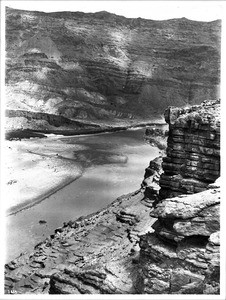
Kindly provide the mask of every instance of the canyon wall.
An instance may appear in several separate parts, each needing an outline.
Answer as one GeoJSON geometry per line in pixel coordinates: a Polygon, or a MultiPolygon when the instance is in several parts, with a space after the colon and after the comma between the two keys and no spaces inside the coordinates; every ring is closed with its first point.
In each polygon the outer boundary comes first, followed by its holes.
{"type": "Polygon", "coordinates": [[[186,109],[168,108],[165,114],[166,120],[169,125],[169,134],[166,153],[162,163],[163,171],[159,182],[160,188],[159,195],[151,212],[150,216],[158,219],[151,228],[155,229],[140,238],[140,278],[138,286],[139,293],[164,294],[220,294],[220,179],[216,179],[220,176],[220,101],[205,101],[202,105],[190,107],[186,109]]]}
{"type": "Polygon", "coordinates": [[[219,95],[220,69],[220,46],[221,24],[219,20],[211,22],[202,22],[192,21],[184,18],[161,21],[157,21],[142,19],[131,19],[106,12],[91,13],[71,12],[45,13],[41,12],[17,10],[10,8],[6,8],[6,108],[11,109],[25,110],[60,115],[70,119],[102,120],[116,122],[123,119],[128,120],[150,120],[160,116],[168,105],[183,106],[187,103],[191,104],[200,103],[206,99],[216,99],[219,95]]]}
{"type": "MultiPolygon", "coordinates": [[[[128,195],[120,197],[108,206],[100,211],[89,216],[65,223],[62,227],[56,229],[53,234],[42,242],[36,245],[32,253],[23,253],[5,266],[5,293],[32,294],[220,294],[220,178],[213,183],[218,174],[213,173],[214,177],[209,178],[203,191],[192,194],[192,181],[195,189],[198,180],[189,178],[190,189],[183,194],[176,190],[177,197],[160,199],[161,189],[170,194],[170,187],[161,183],[162,178],[167,172],[161,169],[162,164],[168,173],[169,167],[165,168],[161,156],[151,161],[146,170],[141,189],[128,195]]],[[[173,149],[178,151],[178,139],[172,139],[176,124],[190,124],[189,130],[197,132],[192,141],[197,140],[197,136],[205,134],[205,140],[209,146],[205,149],[218,150],[219,128],[219,114],[220,106],[219,101],[208,101],[199,106],[191,107],[186,110],[171,108],[167,110],[166,119],[170,123],[166,161],[173,149]],[[207,122],[202,121],[210,115],[208,123],[210,130],[206,130],[207,122]],[[217,129],[213,139],[213,128],[217,129]]],[[[204,175],[214,163],[206,161],[215,158],[214,162],[218,167],[220,156],[213,156],[214,151],[208,150],[209,154],[205,156],[206,160],[202,166],[204,175]]],[[[187,149],[187,141],[185,137],[183,141],[179,140],[180,150],[183,155],[182,148],[187,149]]],[[[188,126],[180,126],[180,136],[187,136],[188,126]]],[[[196,155],[198,162],[203,163],[203,153],[199,151],[196,155]]],[[[179,184],[186,178],[178,177],[179,184]]],[[[203,142],[202,138],[198,139],[203,142]]]]}
{"type": "Polygon", "coordinates": [[[54,131],[55,129],[60,128],[63,132],[63,129],[71,130],[75,130],[78,132],[81,130],[86,129],[90,130],[90,131],[101,127],[93,123],[87,124],[80,121],[72,120],[63,116],[41,112],[37,112],[25,110],[10,110],[6,109],[5,114],[7,121],[7,133],[14,129],[18,126],[22,129],[26,129],[41,130],[46,131],[50,130],[54,131]]]}

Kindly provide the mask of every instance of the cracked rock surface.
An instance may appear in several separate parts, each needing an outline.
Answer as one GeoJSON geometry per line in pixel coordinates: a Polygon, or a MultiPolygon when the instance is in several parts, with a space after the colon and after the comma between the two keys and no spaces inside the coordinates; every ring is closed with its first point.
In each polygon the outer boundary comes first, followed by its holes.
{"type": "Polygon", "coordinates": [[[157,293],[182,294],[219,294],[220,288],[219,282],[220,268],[220,242],[219,238],[220,222],[220,218],[219,214],[220,208],[220,187],[215,188],[193,195],[162,200],[151,213],[151,216],[159,218],[152,226],[155,231],[142,236],[140,240],[140,274],[142,284],[139,285],[140,289],[140,293],[149,293],[153,294],[157,293]]]}
{"type": "Polygon", "coordinates": [[[169,134],[167,142],[166,157],[164,157],[162,166],[164,171],[159,182],[161,187],[160,194],[161,198],[173,197],[182,194],[191,194],[203,191],[220,176],[220,100],[212,101],[204,101],[201,105],[197,105],[185,108],[181,108],[169,107],[165,112],[165,119],[169,126],[169,134]]]}
{"type": "Polygon", "coordinates": [[[165,117],[169,125],[169,134],[166,153],[162,164],[163,170],[161,174],[159,183],[160,187],[159,195],[151,209],[150,216],[158,219],[152,226],[154,232],[149,232],[140,238],[140,264],[139,275],[140,280],[137,286],[140,293],[161,294],[220,294],[220,241],[219,237],[220,229],[220,150],[220,101],[205,101],[202,105],[180,109],[171,107],[166,110],[165,117]]]}
{"type": "MultiPolygon", "coordinates": [[[[5,292],[15,291],[19,294],[170,294],[220,294],[220,190],[219,165],[219,130],[220,126],[219,111],[219,102],[206,102],[198,107],[183,110],[169,109],[173,114],[166,114],[170,119],[168,146],[165,158],[159,157],[150,162],[145,174],[141,189],[128,195],[120,197],[106,208],[89,216],[65,223],[63,227],[56,229],[54,234],[35,247],[33,253],[25,253],[9,263],[5,267],[5,292]],[[167,158],[175,157],[179,158],[183,154],[191,153],[192,160],[202,164],[204,174],[210,167],[210,159],[214,160],[211,166],[216,164],[217,173],[212,172],[211,180],[202,180],[190,175],[186,177],[183,172],[176,176],[178,186],[185,182],[191,188],[183,195],[181,190],[175,189],[174,183],[170,181],[169,166],[163,165],[167,158]],[[189,153],[185,135],[196,130],[193,138],[208,135],[206,139],[211,147],[203,147],[194,153],[192,145],[189,153]],[[173,132],[178,123],[180,127],[180,135],[184,136],[183,142],[172,142],[173,132]],[[202,187],[201,191],[191,194],[198,183],[202,187]],[[169,193],[168,197],[163,198],[162,189],[169,193]],[[163,179],[165,175],[168,183],[167,190],[163,179]],[[176,196],[172,197],[171,191],[176,191],[176,196]],[[210,115],[209,123],[206,121],[210,115]]],[[[195,170],[192,174],[200,175],[195,170]]]]}
{"type": "Polygon", "coordinates": [[[145,197],[141,191],[120,198],[107,208],[93,215],[77,221],[67,223],[64,227],[56,229],[54,234],[43,242],[36,246],[33,253],[27,254],[23,254],[19,257],[6,265],[5,287],[7,293],[11,290],[15,290],[20,294],[34,293],[35,294],[94,294],[105,293],[110,294],[114,293],[118,294],[137,293],[133,283],[137,275],[139,248],[138,244],[139,236],[148,231],[155,220],[149,216],[149,209],[142,200],[145,197]]]}

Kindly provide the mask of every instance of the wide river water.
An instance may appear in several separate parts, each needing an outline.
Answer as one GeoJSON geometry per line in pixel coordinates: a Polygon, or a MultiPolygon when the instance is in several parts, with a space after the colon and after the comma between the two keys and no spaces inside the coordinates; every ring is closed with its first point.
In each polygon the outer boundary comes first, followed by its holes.
{"type": "Polygon", "coordinates": [[[84,174],[79,178],[36,205],[30,208],[7,217],[6,226],[6,233],[7,237],[6,244],[6,261],[16,258],[21,252],[27,251],[31,252],[34,246],[41,241],[54,232],[54,230],[70,220],[74,220],[81,216],[89,214],[103,208],[120,196],[134,191],[138,189],[143,179],[145,169],[149,164],[150,161],[159,155],[159,150],[145,142],[143,138],[145,130],[144,128],[117,132],[82,136],[64,137],[58,139],[64,139],[65,143],[75,144],[83,146],[83,150],[75,151],[74,156],[75,160],[82,164],[84,168],[84,174]],[[46,220],[44,224],[39,223],[40,220],[46,220]]]}

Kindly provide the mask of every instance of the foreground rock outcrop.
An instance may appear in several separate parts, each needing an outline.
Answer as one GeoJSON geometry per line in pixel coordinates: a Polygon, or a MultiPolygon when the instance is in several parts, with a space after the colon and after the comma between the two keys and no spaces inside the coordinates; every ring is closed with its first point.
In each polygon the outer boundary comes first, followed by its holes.
{"type": "MultiPolygon", "coordinates": [[[[205,147],[199,145],[198,149],[210,149],[205,158],[210,160],[213,155],[215,164],[219,167],[219,101],[212,101],[185,110],[169,109],[175,113],[165,115],[170,117],[170,122],[167,154],[166,158],[158,157],[152,161],[146,170],[141,189],[129,195],[120,197],[106,208],[87,217],[65,223],[63,227],[56,229],[54,234],[35,247],[33,253],[26,253],[5,265],[5,293],[15,292],[21,294],[144,294],[220,294],[220,180],[215,181],[216,174],[205,182],[203,191],[192,194],[198,180],[189,178],[190,189],[187,194],[182,194],[177,190],[177,196],[162,198],[162,190],[166,189],[162,177],[169,176],[167,167],[164,163],[174,150],[178,151],[177,143],[172,138],[175,131],[174,124],[185,124],[179,131],[184,138],[179,140],[180,144],[178,155],[183,154],[182,149],[187,149],[187,139],[188,129],[192,132],[196,127],[195,134],[200,137],[200,141],[205,141],[205,147]],[[202,121],[209,117],[209,132],[207,128],[207,121],[202,121]],[[212,140],[213,127],[216,131],[212,140]],[[217,156],[212,153],[217,149],[217,156]],[[204,133],[208,137],[202,139],[204,133]],[[175,145],[175,149],[168,150],[175,145]]],[[[202,163],[203,174],[209,173],[210,164],[203,161],[203,152],[196,151],[197,162],[202,163]]],[[[179,184],[188,178],[177,177],[179,184]]],[[[191,141],[196,141],[194,135],[191,141]]],[[[170,191],[169,185],[166,192],[170,191]]]]}
{"type": "MultiPolygon", "coordinates": [[[[151,200],[144,195],[144,188],[128,195],[119,198],[106,208],[89,216],[65,223],[63,227],[57,228],[51,236],[41,243],[37,245],[32,253],[23,253],[19,257],[5,265],[5,293],[9,294],[13,292],[20,294],[66,294],[107,293],[120,294],[137,293],[134,283],[137,277],[139,263],[139,236],[144,234],[151,230],[151,225],[155,222],[156,218],[150,218],[150,208],[152,204],[151,200]]],[[[146,174],[148,181],[145,186],[156,185],[159,179],[161,171],[161,157],[155,159],[147,169],[146,174]]]]}
{"type": "Polygon", "coordinates": [[[167,143],[166,155],[163,159],[161,176],[159,182],[160,189],[150,216],[158,219],[152,227],[154,231],[142,236],[140,240],[140,279],[138,287],[140,293],[162,294],[219,294],[220,290],[219,280],[220,276],[220,180],[215,181],[220,175],[220,100],[216,101],[206,101],[201,105],[182,109],[174,108],[168,108],[165,113],[166,120],[169,125],[169,135],[167,143]]]}
{"type": "MultiPolygon", "coordinates": [[[[200,103],[205,99],[216,99],[219,95],[220,69],[220,48],[221,22],[217,20],[212,22],[202,22],[192,21],[184,18],[161,21],[146,20],[141,18],[131,19],[106,12],[91,13],[73,12],[63,12],[49,13],[26,11],[6,8],[6,109],[44,113],[60,115],[70,119],[82,119],[117,123],[121,120],[152,120],[163,113],[164,109],[169,105],[182,106],[187,103],[191,104],[200,103]]],[[[38,126],[48,129],[52,127],[44,119],[32,122],[22,119],[14,121],[11,117],[6,124],[12,129],[22,127],[31,129],[38,126]]]]}
{"type": "Polygon", "coordinates": [[[22,255],[6,265],[5,286],[5,292],[10,293],[14,291],[19,294],[33,293],[38,294],[96,294],[103,293],[112,294],[136,293],[133,282],[137,275],[139,247],[138,248],[139,235],[147,232],[155,219],[150,218],[149,213],[149,208],[142,202],[143,194],[139,191],[126,197],[122,197],[116,201],[109,207],[97,213],[80,220],[70,221],[61,228],[56,229],[54,234],[49,238],[35,247],[33,253],[22,255]]]}
{"type": "Polygon", "coordinates": [[[165,115],[165,119],[169,126],[169,135],[167,145],[167,155],[163,159],[162,165],[164,172],[161,177],[160,182],[161,189],[159,194],[163,198],[176,196],[179,194],[197,193],[205,190],[209,184],[215,181],[220,175],[220,100],[216,101],[205,101],[199,106],[194,106],[186,108],[175,108],[171,107],[166,110],[165,115]]]}
{"type": "Polygon", "coordinates": [[[155,231],[142,236],[140,242],[140,264],[141,268],[140,275],[142,279],[139,283],[140,293],[162,294],[218,294],[220,290],[219,280],[220,276],[220,236],[219,232],[220,228],[220,185],[216,184],[208,190],[194,195],[181,196],[169,199],[162,200],[151,213],[151,217],[157,217],[158,221],[152,226],[155,231]]]}

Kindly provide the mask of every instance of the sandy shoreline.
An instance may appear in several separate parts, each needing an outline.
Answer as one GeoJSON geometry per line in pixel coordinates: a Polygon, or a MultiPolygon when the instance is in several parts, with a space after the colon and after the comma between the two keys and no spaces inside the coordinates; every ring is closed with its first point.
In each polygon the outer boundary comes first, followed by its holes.
{"type": "Polygon", "coordinates": [[[9,208],[6,212],[6,216],[16,214],[25,209],[31,208],[33,206],[41,202],[53,194],[60,190],[80,177],[79,175],[77,178],[74,178],[66,180],[65,181],[58,184],[56,188],[55,187],[50,189],[50,190],[43,194],[38,196],[37,197],[27,201],[25,201],[9,208]]]}
{"type": "MultiPolygon", "coordinates": [[[[80,145],[65,143],[64,141],[68,136],[49,134],[45,139],[35,138],[9,141],[9,140],[4,141],[4,155],[5,159],[3,169],[4,167],[3,190],[3,199],[2,199],[4,210],[7,215],[15,214],[22,210],[27,209],[42,201],[72,182],[82,176],[83,171],[83,167],[80,163],[75,161],[74,156],[74,152],[85,149],[80,145]]],[[[103,132],[95,134],[103,134],[108,132],[103,132]]]]}
{"type": "Polygon", "coordinates": [[[81,146],[70,144],[66,144],[59,140],[50,137],[45,139],[36,139],[17,141],[5,141],[4,146],[4,154],[5,158],[4,165],[3,192],[2,190],[3,199],[2,200],[6,215],[14,214],[22,210],[30,207],[42,201],[54,193],[78,178],[82,175],[83,169],[81,165],[73,160],[73,151],[81,149],[81,146]]]}

